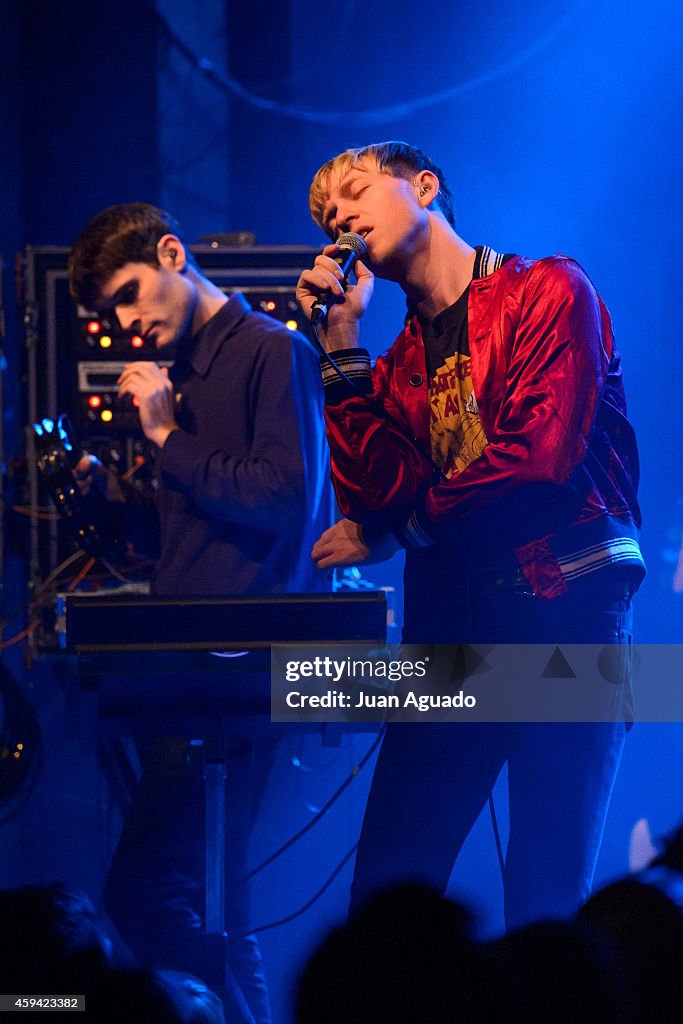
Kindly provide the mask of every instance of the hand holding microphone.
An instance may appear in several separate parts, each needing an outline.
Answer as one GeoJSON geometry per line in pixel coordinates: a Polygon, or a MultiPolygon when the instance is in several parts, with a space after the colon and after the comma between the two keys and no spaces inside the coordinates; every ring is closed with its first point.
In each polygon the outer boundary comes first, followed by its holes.
{"type": "MultiPolygon", "coordinates": [[[[337,255],[331,258],[339,265],[341,273],[341,284],[344,291],[350,273],[355,264],[357,259],[363,259],[367,253],[367,246],[362,236],[352,232],[348,232],[339,237],[336,244],[339,248],[337,255]]],[[[327,290],[323,290],[313,304],[310,318],[312,326],[316,326],[327,314],[329,305],[333,294],[327,290]]]]}
{"type": "Polygon", "coordinates": [[[363,314],[371,297],[374,284],[374,276],[361,261],[368,251],[365,241],[360,235],[349,232],[340,236],[336,244],[327,246],[316,259],[313,268],[302,272],[297,287],[297,299],[303,311],[310,319],[313,326],[320,325],[323,341],[328,351],[354,347],[358,344],[358,321],[363,314]],[[348,283],[349,274],[355,265],[356,283],[348,283]]]}

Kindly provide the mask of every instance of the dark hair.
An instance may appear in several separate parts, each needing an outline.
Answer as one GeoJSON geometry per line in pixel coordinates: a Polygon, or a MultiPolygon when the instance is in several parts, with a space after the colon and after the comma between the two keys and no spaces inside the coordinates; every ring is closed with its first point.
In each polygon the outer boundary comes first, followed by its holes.
{"type": "Polygon", "coordinates": [[[332,930],[309,959],[300,976],[296,991],[295,1018],[297,1024],[347,1024],[420,1022],[430,1024],[451,1019],[461,1021],[483,1020],[480,971],[483,966],[479,951],[471,938],[474,922],[466,908],[444,897],[431,887],[418,883],[402,883],[376,893],[341,926],[332,930]]]}
{"type": "MultiPolygon", "coordinates": [[[[176,221],[165,211],[146,203],[138,202],[111,206],[97,214],[86,226],[76,239],[68,260],[69,287],[72,298],[84,306],[92,308],[103,285],[114,272],[129,263],[144,263],[155,267],[159,266],[157,247],[159,240],[167,233],[178,234],[176,221]]],[[[188,261],[196,267],[194,259],[188,251],[188,261]]]]}
{"type": "MultiPolygon", "coordinates": [[[[17,984],[17,991],[70,991],[69,987],[95,977],[107,967],[112,955],[112,942],[90,899],[84,894],[61,883],[51,883],[44,885],[30,885],[0,892],[0,985],[17,984]],[[60,984],[68,987],[59,989],[60,984]]],[[[71,991],[83,991],[74,987],[71,991]]]]}
{"type": "Polygon", "coordinates": [[[329,196],[329,182],[332,173],[344,174],[365,159],[374,161],[378,170],[399,177],[409,179],[422,170],[431,171],[439,180],[439,190],[436,200],[438,208],[450,225],[455,229],[455,221],[451,193],[442,170],[421,150],[404,142],[394,140],[346,150],[329,161],[316,172],[309,191],[309,206],[313,219],[321,226],[324,206],[329,196]]]}
{"type": "Polygon", "coordinates": [[[154,973],[157,981],[171,997],[186,1024],[225,1024],[223,1005],[218,995],[214,992],[200,979],[189,973],[168,969],[157,969],[154,973]]]}

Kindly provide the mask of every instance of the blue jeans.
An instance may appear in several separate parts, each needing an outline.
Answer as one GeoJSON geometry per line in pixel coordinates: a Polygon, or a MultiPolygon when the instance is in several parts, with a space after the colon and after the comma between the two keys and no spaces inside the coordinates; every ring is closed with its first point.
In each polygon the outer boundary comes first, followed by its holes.
{"type": "MultiPolygon", "coordinates": [[[[424,881],[444,891],[459,852],[488,798],[505,762],[508,767],[510,826],[503,882],[506,926],[511,929],[538,918],[573,914],[589,895],[610,798],[630,720],[630,659],[620,659],[625,677],[620,691],[627,694],[623,718],[608,723],[515,723],[389,724],[379,756],[366,808],[351,895],[352,910],[380,887],[409,879],[424,881]]],[[[453,613],[453,635],[408,637],[411,642],[490,643],[585,643],[630,645],[632,624],[631,584],[617,578],[610,582],[584,583],[554,601],[541,601],[517,586],[481,586],[465,579],[453,613]]]]}

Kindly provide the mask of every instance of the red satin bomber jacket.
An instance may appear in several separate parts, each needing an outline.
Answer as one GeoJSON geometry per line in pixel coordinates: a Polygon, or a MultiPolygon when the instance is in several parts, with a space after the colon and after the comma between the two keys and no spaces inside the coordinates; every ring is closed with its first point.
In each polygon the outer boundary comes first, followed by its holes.
{"type": "Polygon", "coordinates": [[[615,350],[609,313],[591,282],[575,260],[559,255],[537,260],[514,256],[493,274],[471,281],[468,302],[468,331],[474,392],[488,446],[476,460],[447,480],[437,475],[431,461],[427,372],[419,322],[413,318],[371,371],[368,353],[360,349],[333,354],[363,394],[354,393],[323,360],[327,430],[332,456],[332,475],[339,506],[344,515],[363,524],[393,529],[407,549],[435,544],[469,549],[471,565],[517,564],[538,596],[549,598],[567,589],[567,580],[597,556],[582,553],[619,548],[618,537],[629,537],[630,558],[642,565],[636,538],[641,516],[636,496],[639,471],[635,434],[627,419],[619,356],[615,350]]]}

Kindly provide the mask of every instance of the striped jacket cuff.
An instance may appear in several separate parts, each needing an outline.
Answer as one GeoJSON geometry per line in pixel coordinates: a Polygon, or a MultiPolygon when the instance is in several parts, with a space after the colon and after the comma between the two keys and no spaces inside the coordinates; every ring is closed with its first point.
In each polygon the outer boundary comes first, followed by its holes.
{"type": "Polygon", "coordinates": [[[415,509],[406,523],[396,528],[394,532],[401,545],[405,548],[422,548],[432,546],[435,542],[419,522],[415,509]]]}
{"type": "Polygon", "coordinates": [[[365,395],[372,393],[372,383],[370,357],[369,352],[362,348],[355,348],[337,351],[330,354],[331,358],[321,357],[320,361],[324,391],[326,405],[337,405],[346,399],[359,394],[365,395]],[[349,380],[340,376],[332,362],[332,358],[349,380]]]}

